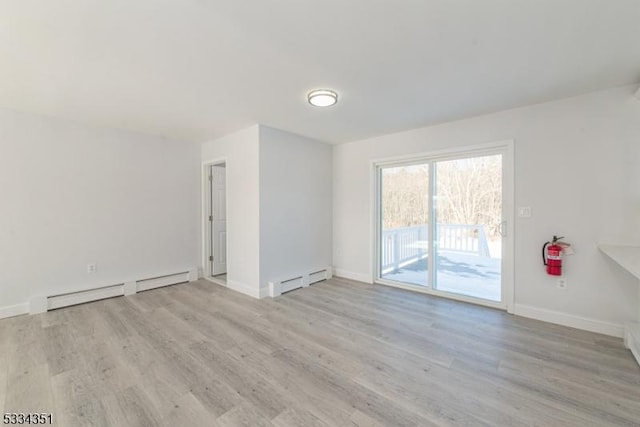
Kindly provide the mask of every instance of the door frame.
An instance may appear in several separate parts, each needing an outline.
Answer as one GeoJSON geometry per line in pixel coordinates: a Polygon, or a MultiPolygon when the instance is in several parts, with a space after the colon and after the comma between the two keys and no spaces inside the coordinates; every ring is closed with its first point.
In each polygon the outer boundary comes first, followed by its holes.
{"type": "MultiPolygon", "coordinates": [[[[211,191],[209,177],[209,171],[211,167],[224,164],[229,167],[227,158],[218,158],[209,160],[202,162],[201,175],[201,246],[203,273],[203,278],[216,281],[212,273],[212,265],[208,258],[212,255],[212,248],[210,244],[212,237],[212,226],[208,219],[209,213],[209,207],[212,202],[211,197],[211,191]]],[[[228,169],[224,173],[227,175],[225,181],[225,197],[227,197],[227,203],[225,208],[228,221],[228,169]]],[[[227,244],[227,275],[229,272],[229,258],[228,241],[227,244]]]]}
{"type": "MultiPolygon", "coordinates": [[[[372,216],[372,243],[371,247],[373,264],[373,282],[376,283],[466,302],[505,310],[509,313],[514,313],[515,286],[514,281],[514,222],[515,218],[514,195],[514,163],[515,159],[514,140],[502,140],[493,142],[413,154],[388,158],[372,160],[371,164],[372,204],[371,208],[372,216]],[[484,299],[444,292],[432,288],[432,283],[427,287],[402,283],[383,279],[381,277],[381,210],[382,193],[380,173],[382,167],[401,166],[446,160],[460,159],[466,157],[473,157],[494,154],[503,154],[503,180],[502,185],[503,207],[503,221],[506,221],[502,252],[502,302],[498,303],[484,299]]],[[[430,164],[430,197],[433,191],[433,169],[430,164]]],[[[429,262],[431,269],[433,257],[429,252],[429,262]]],[[[429,209],[433,210],[430,203],[429,209]]]]}

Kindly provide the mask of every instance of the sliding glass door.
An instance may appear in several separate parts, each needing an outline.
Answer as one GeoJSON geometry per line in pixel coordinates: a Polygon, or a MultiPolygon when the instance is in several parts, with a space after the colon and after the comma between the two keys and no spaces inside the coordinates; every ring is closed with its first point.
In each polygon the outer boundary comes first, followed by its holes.
{"type": "Polygon", "coordinates": [[[427,158],[404,164],[393,163],[377,165],[378,189],[378,280],[390,284],[408,285],[431,293],[483,302],[495,306],[504,306],[503,263],[504,237],[506,233],[503,174],[505,155],[501,150],[485,151],[427,158]]]}
{"type": "Polygon", "coordinates": [[[434,290],[500,302],[502,298],[501,292],[502,250],[502,155],[493,155],[435,162],[434,216],[436,220],[435,253],[435,271],[434,290]]]}
{"type": "Polygon", "coordinates": [[[429,246],[428,241],[429,207],[429,164],[416,164],[411,165],[392,167],[385,167],[380,170],[381,208],[380,257],[381,263],[380,268],[381,278],[389,280],[421,286],[428,286],[428,260],[429,246]]]}

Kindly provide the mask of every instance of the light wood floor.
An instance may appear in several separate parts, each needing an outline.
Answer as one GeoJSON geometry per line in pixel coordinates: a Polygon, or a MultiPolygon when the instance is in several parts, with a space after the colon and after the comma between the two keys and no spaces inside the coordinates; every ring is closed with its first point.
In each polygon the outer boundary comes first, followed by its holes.
{"type": "Polygon", "coordinates": [[[270,300],[255,300],[204,280],[54,311],[36,316],[23,316],[0,321],[0,408],[7,412],[53,412],[57,426],[93,425],[102,426],[379,426],[481,425],[492,426],[573,426],[640,425],[640,368],[618,339],[507,315],[503,312],[386,287],[335,279],[270,300]]]}

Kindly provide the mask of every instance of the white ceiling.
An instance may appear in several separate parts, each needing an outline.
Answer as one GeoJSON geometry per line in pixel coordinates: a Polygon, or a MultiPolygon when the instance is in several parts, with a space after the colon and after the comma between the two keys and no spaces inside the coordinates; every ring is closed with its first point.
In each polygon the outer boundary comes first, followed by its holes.
{"type": "Polygon", "coordinates": [[[212,139],[258,122],[329,142],[338,143],[640,81],[640,0],[129,0],[0,0],[0,106],[89,123],[196,141],[212,139]],[[309,89],[331,87],[340,93],[339,104],[323,111],[308,105],[305,96],[309,89]]]}

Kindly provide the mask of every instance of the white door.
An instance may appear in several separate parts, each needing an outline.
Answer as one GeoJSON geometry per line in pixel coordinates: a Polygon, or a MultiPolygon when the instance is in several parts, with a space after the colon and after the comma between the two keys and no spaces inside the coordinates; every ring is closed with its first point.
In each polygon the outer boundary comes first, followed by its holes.
{"type": "Polygon", "coordinates": [[[226,242],[226,234],[227,230],[226,223],[226,168],[222,165],[216,165],[211,167],[211,223],[212,237],[211,246],[212,250],[211,267],[212,275],[218,275],[227,273],[226,259],[227,255],[226,242]]]}

